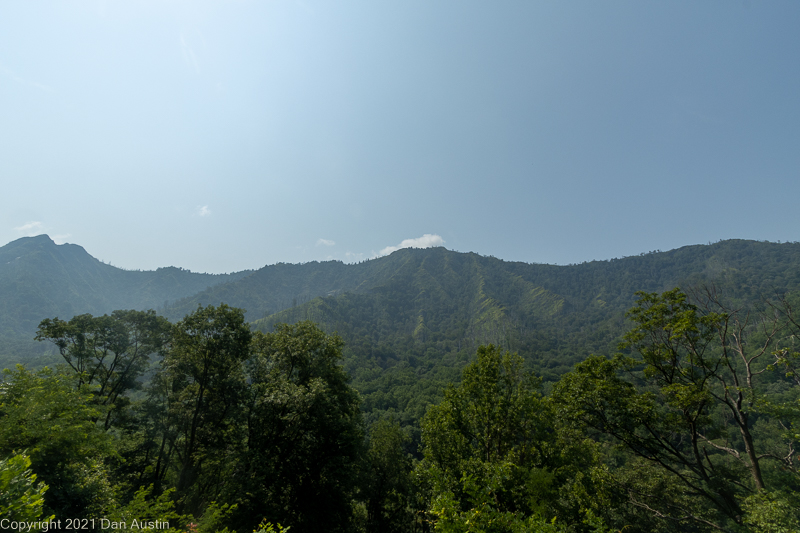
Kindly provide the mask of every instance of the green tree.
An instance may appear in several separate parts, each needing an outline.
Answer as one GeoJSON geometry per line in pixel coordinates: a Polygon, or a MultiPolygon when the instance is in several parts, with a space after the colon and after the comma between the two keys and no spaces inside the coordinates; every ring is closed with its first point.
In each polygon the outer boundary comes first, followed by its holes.
{"type": "Polygon", "coordinates": [[[555,385],[553,395],[561,417],[612,438],[638,457],[658,467],[668,489],[646,490],[644,481],[628,485],[630,502],[662,518],[689,527],[720,529],[743,523],[742,499],[769,486],[763,471],[763,461],[784,462],[773,449],[777,444],[757,438],[756,421],[763,427],[771,422],[758,414],[758,407],[765,391],[757,386],[767,373],[767,359],[782,324],[773,316],[728,309],[712,290],[697,294],[700,306],[690,303],[685,294],[676,289],[662,294],[638,293],[637,305],[627,314],[635,324],[620,347],[630,351],[631,357],[618,356],[613,360],[591,356],[555,385]]]}
{"type": "Polygon", "coordinates": [[[44,494],[49,487],[42,482],[36,483],[37,476],[30,470],[31,462],[30,458],[22,453],[0,461],[0,517],[5,517],[17,521],[29,522],[42,520],[44,494]]]}
{"type": "Polygon", "coordinates": [[[30,458],[32,470],[49,488],[44,497],[46,512],[77,518],[101,517],[103,509],[114,503],[113,493],[104,461],[114,454],[113,439],[94,422],[102,414],[89,392],[83,389],[76,389],[74,376],[57,373],[47,368],[34,373],[18,365],[15,370],[4,370],[4,385],[0,389],[0,457],[13,455],[23,450],[30,458]]]}
{"type": "Polygon", "coordinates": [[[742,504],[747,513],[744,519],[744,523],[755,531],[766,533],[795,533],[800,530],[800,494],[790,492],[776,491],[770,492],[762,491],[746,498],[742,504]]]}
{"type": "Polygon", "coordinates": [[[288,525],[294,532],[347,531],[352,519],[351,503],[358,483],[358,469],[363,451],[363,430],[358,395],[348,384],[349,378],[340,365],[343,342],[338,336],[325,334],[310,321],[292,325],[279,325],[273,333],[255,335],[249,369],[250,384],[246,409],[246,428],[245,449],[236,477],[241,483],[237,495],[244,500],[240,504],[241,526],[252,527],[263,519],[288,525]]]}
{"type": "Polygon", "coordinates": [[[435,465],[448,478],[461,479],[464,464],[472,459],[487,463],[498,462],[509,459],[516,463],[529,462],[529,457],[542,454],[538,446],[544,439],[535,438],[537,433],[544,430],[537,416],[542,407],[536,378],[524,371],[522,358],[505,353],[492,345],[479,347],[476,361],[465,368],[461,385],[447,388],[443,402],[429,409],[423,422],[423,442],[426,461],[435,465]]]}
{"type": "Polygon", "coordinates": [[[197,512],[216,497],[229,479],[231,458],[240,440],[239,433],[245,387],[244,362],[249,354],[251,333],[244,319],[243,311],[223,304],[216,306],[200,307],[175,325],[172,332],[172,344],[163,361],[152,392],[165,394],[161,404],[167,410],[161,426],[161,443],[156,461],[159,466],[156,470],[157,476],[161,481],[172,472],[174,485],[181,500],[180,511],[197,512]]]}
{"type": "Polygon", "coordinates": [[[428,492],[429,505],[437,528],[446,531],[514,531],[526,525],[544,524],[557,516],[562,519],[568,516],[580,522],[580,509],[572,509],[561,495],[574,481],[576,469],[590,471],[593,466],[593,451],[559,438],[547,403],[538,392],[538,380],[523,369],[522,359],[491,345],[478,348],[477,360],[465,368],[461,385],[447,388],[442,403],[429,409],[422,423],[423,459],[416,470],[428,492]]]}
{"type": "Polygon", "coordinates": [[[397,422],[381,419],[370,426],[368,447],[365,464],[365,476],[363,493],[365,500],[367,514],[366,521],[366,529],[368,533],[389,533],[407,531],[413,522],[412,508],[413,486],[411,474],[412,468],[411,459],[405,448],[411,440],[397,422]]]}
{"type": "Polygon", "coordinates": [[[168,341],[170,325],[166,319],[157,315],[154,311],[116,310],[110,316],[94,317],[89,314],[79,315],[66,322],[57,318],[43,320],[40,324],[35,339],[41,341],[48,340],[57,346],[61,355],[78,377],[78,386],[97,385],[91,389],[100,405],[114,407],[107,410],[104,425],[107,430],[112,424],[114,415],[128,403],[124,393],[139,386],[138,379],[148,366],[150,355],[162,350],[168,341]]]}

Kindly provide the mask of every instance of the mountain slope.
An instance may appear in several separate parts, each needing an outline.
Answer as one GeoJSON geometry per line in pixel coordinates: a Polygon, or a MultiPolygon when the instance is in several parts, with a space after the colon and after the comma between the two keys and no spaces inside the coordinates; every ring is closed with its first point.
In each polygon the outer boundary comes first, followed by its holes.
{"type": "MultiPolygon", "coordinates": [[[[418,417],[445,382],[457,379],[462,365],[473,357],[478,344],[493,343],[521,354],[532,368],[548,379],[553,379],[590,353],[612,353],[626,326],[625,311],[634,304],[636,290],[658,292],[673,288],[713,284],[732,299],[747,303],[778,292],[800,289],[800,244],[732,240],[613,260],[562,266],[520,263],[439,248],[399,250],[388,256],[352,265],[335,262],[272,265],[253,271],[221,276],[198,274],[171,267],[149,272],[126,271],[101,263],[76,244],[56,246],[48,237],[21,239],[0,248],[0,354],[20,358],[32,352],[31,339],[41,318],[57,316],[66,319],[78,313],[102,314],[118,308],[157,309],[174,321],[202,305],[225,303],[246,309],[255,327],[268,330],[279,322],[316,321],[328,332],[338,331],[347,343],[345,366],[364,397],[367,411],[401,413],[403,417],[418,417]]],[[[48,346],[36,345],[39,352],[48,346]]]]}
{"type": "MultiPolygon", "coordinates": [[[[358,266],[366,271],[373,268],[382,272],[351,292],[317,298],[256,321],[255,327],[268,331],[277,323],[311,319],[330,332],[338,332],[345,340],[346,367],[365,400],[365,412],[391,412],[407,420],[418,419],[446,382],[457,380],[461,366],[472,358],[479,344],[492,343],[521,354],[540,375],[552,380],[591,353],[613,353],[626,326],[625,312],[634,304],[636,291],[659,292],[679,286],[687,288],[713,284],[730,298],[749,303],[778,292],[800,289],[800,245],[727,240],[710,246],[695,246],[609,261],[599,261],[567,266],[542,265],[508,262],[475,254],[463,254],[442,249],[406,250],[358,266]]],[[[250,284],[250,277],[234,284],[250,284]]]]}
{"type": "Polygon", "coordinates": [[[242,278],[250,272],[222,275],[198,274],[174,267],[162,268],[155,271],[127,271],[105,264],[88,254],[82,247],[72,244],[57,245],[46,235],[18,239],[0,248],[0,351],[0,355],[21,354],[42,350],[44,345],[33,344],[32,338],[38,324],[44,318],[57,316],[66,319],[81,313],[104,314],[117,309],[145,309],[163,307],[167,301],[197,293],[211,285],[242,278]]]}

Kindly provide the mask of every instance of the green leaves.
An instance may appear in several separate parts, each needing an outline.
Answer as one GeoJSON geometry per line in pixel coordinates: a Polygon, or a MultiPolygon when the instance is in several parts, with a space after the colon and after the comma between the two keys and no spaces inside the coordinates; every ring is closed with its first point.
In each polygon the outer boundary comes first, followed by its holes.
{"type": "Polygon", "coordinates": [[[448,388],[441,403],[430,408],[423,421],[423,460],[416,469],[424,485],[430,486],[430,512],[434,515],[437,529],[444,531],[557,531],[558,527],[548,522],[556,516],[578,520],[583,511],[574,494],[582,492],[581,484],[591,485],[591,480],[577,480],[580,469],[592,470],[595,455],[591,447],[558,428],[554,411],[538,392],[538,379],[523,370],[521,358],[490,346],[478,349],[477,360],[464,369],[462,384],[448,388]]]}
{"type": "Polygon", "coordinates": [[[775,421],[765,416],[773,404],[765,399],[768,366],[760,359],[774,351],[771,343],[783,326],[775,315],[758,314],[756,310],[729,309],[712,289],[694,293],[699,304],[690,303],[686,295],[676,288],[660,295],[640,292],[636,306],[627,313],[634,325],[619,348],[630,351],[630,356],[617,355],[612,361],[601,357],[590,357],[554,385],[552,398],[562,419],[609,437],[649,464],[670,490],[653,489],[633,475],[624,482],[632,503],[662,517],[683,516],[674,520],[717,527],[735,527],[743,522],[742,501],[755,491],[787,477],[783,474],[767,478],[761,464],[772,461],[793,472],[791,461],[769,437],[769,433],[781,435],[775,421]]]}
{"type": "Polygon", "coordinates": [[[411,473],[412,469],[411,459],[405,450],[410,440],[398,423],[383,419],[376,422],[370,427],[368,447],[364,464],[362,497],[366,505],[366,529],[368,533],[387,533],[407,531],[407,526],[414,521],[411,509],[413,489],[411,473]]]}
{"type": "Polygon", "coordinates": [[[326,334],[309,321],[292,325],[279,325],[273,333],[255,334],[252,345],[252,355],[247,364],[250,384],[247,390],[244,446],[238,466],[240,485],[235,497],[243,500],[239,512],[242,520],[265,519],[291,525],[293,531],[339,531],[348,529],[351,519],[351,502],[356,490],[363,443],[363,428],[358,395],[348,384],[348,376],[340,366],[342,342],[338,336],[326,334]]]}
{"type": "Polygon", "coordinates": [[[249,357],[251,335],[242,311],[223,304],[218,307],[202,307],[179,322],[173,327],[171,348],[164,358],[162,371],[157,380],[166,383],[169,428],[162,438],[169,443],[169,447],[162,445],[161,456],[168,462],[174,449],[178,459],[176,487],[184,509],[195,512],[217,495],[229,474],[225,456],[235,450],[240,440],[239,426],[244,414],[242,410],[245,390],[244,361],[249,357]]]}
{"type": "MultiPolygon", "coordinates": [[[[42,482],[36,483],[37,476],[30,470],[31,462],[30,458],[23,454],[10,456],[8,459],[0,460],[0,516],[15,521],[29,522],[42,520],[44,499],[43,495],[49,487],[42,482]]],[[[50,518],[44,518],[45,522],[50,518]]]]}
{"type": "Polygon", "coordinates": [[[48,509],[62,516],[87,517],[100,510],[112,497],[102,459],[114,455],[112,440],[95,422],[100,412],[97,406],[91,405],[92,397],[86,390],[75,390],[74,377],[54,372],[46,368],[35,373],[18,366],[16,370],[4,370],[5,380],[0,391],[0,458],[24,450],[30,458],[33,471],[50,487],[44,497],[48,509]]]}
{"type": "Polygon", "coordinates": [[[744,523],[757,531],[765,533],[792,533],[800,530],[800,494],[786,491],[779,491],[771,492],[763,491],[747,497],[744,501],[743,507],[747,513],[744,523]]]}
{"type": "MultiPolygon", "coordinates": [[[[67,322],[57,318],[42,320],[35,338],[40,341],[48,340],[57,346],[62,357],[76,374],[78,386],[90,386],[98,404],[112,406],[118,411],[127,405],[123,395],[139,386],[138,378],[147,368],[150,355],[163,350],[167,342],[171,325],[162,317],[157,316],[154,311],[118,311],[97,318],[87,314],[75,316],[67,322]]],[[[107,430],[112,424],[112,411],[108,411],[104,426],[107,430]]]]}
{"type": "Polygon", "coordinates": [[[706,350],[715,337],[719,323],[727,318],[725,314],[717,313],[700,314],[696,306],[689,303],[685,295],[677,288],[659,295],[654,293],[637,292],[638,299],[635,307],[628,311],[627,316],[636,326],[626,334],[620,346],[621,350],[631,349],[642,355],[642,361],[646,363],[645,374],[648,377],[664,383],[670,383],[682,372],[691,379],[698,376],[692,366],[708,366],[704,358],[706,350]]]}

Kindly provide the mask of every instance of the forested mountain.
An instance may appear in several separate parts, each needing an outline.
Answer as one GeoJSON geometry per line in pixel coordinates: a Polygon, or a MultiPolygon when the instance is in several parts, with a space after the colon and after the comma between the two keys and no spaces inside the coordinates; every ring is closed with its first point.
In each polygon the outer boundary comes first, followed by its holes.
{"type": "Polygon", "coordinates": [[[269,265],[257,270],[227,275],[198,274],[172,267],[149,271],[127,271],[99,262],[77,245],[56,245],[45,235],[11,242],[0,250],[0,331],[5,365],[53,347],[31,342],[38,322],[47,316],[68,319],[79,313],[105,314],[115,309],[155,309],[175,322],[201,305],[226,304],[246,310],[246,319],[265,332],[276,324],[311,319],[329,333],[338,332],[345,341],[345,366],[365,399],[366,412],[399,412],[405,420],[419,419],[428,403],[439,396],[442,385],[459,377],[461,368],[472,358],[478,345],[489,343],[520,353],[528,366],[551,382],[591,353],[613,353],[626,324],[625,311],[633,305],[636,291],[660,292],[678,286],[685,289],[713,283],[730,298],[747,301],[800,287],[800,244],[731,240],[624,258],[563,266],[510,262],[473,253],[460,253],[440,248],[399,250],[389,256],[349,265],[334,261],[269,265]]]}
{"type": "MultiPolygon", "coordinates": [[[[478,346],[490,343],[521,354],[532,369],[552,382],[591,353],[613,353],[626,326],[625,312],[634,304],[636,291],[660,292],[678,286],[688,289],[712,284],[734,300],[751,302],[800,287],[800,245],[734,240],[618,259],[563,266],[516,263],[470,253],[457,253],[440,248],[399,250],[390,256],[352,267],[362,269],[379,265],[383,276],[373,276],[353,291],[315,299],[256,321],[256,327],[269,332],[274,324],[310,319],[328,332],[338,332],[345,340],[346,367],[365,399],[365,412],[397,412],[407,421],[419,419],[430,402],[437,398],[443,385],[458,378],[462,366],[472,359],[478,346]]],[[[242,294],[254,276],[212,290],[240,286],[242,294]]]]}
{"type": "MultiPolygon", "coordinates": [[[[0,514],[35,520],[43,516],[114,517],[113,531],[125,531],[131,519],[170,520],[173,532],[272,531],[277,521],[297,531],[466,531],[593,533],[613,531],[797,531],[800,470],[795,451],[800,443],[800,354],[795,346],[800,326],[800,244],[733,241],[567,266],[526,264],[441,249],[407,249],[353,266],[336,262],[270,266],[229,276],[207,276],[172,268],[132,273],[102,264],[79,247],[40,237],[17,241],[0,249],[3,327],[9,338],[41,338],[40,350],[58,346],[67,365],[32,371],[21,366],[5,372],[0,394],[0,489],[0,514]],[[114,307],[157,307],[159,311],[113,311],[114,307]]],[[[7,364],[24,358],[2,339],[7,364]]]]}
{"type": "Polygon", "coordinates": [[[800,287],[800,244],[731,240],[618,259],[563,266],[509,262],[472,253],[458,253],[441,248],[400,250],[388,256],[350,265],[335,261],[269,265],[257,270],[224,275],[199,274],[171,266],[153,271],[126,271],[98,261],[76,244],[57,245],[46,235],[16,240],[0,249],[0,355],[25,357],[37,351],[30,341],[40,320],[47,317],[69,318],[80,313],[104,314],[116,309],[156,309],[174,322],[201,305],[226,304],[245,309],[246,319],[267,330],[275,323],[311,318],[329,332],[338,331],[348,343],[347,354],[387,368],[402,360],[414,367],[420,358],[434,360],[472,353],[478,344],[491,342],[521,353],[534,367],[556,376],[590,353],[614,347],[624,322],[624,311],[632,305],[637,290],[655,291],[713,283],[737,298],[750,299],[800,287]]]}
{"type": "Polygon", "coordinates": [[[562,266],[509,262],[472,253],[461,253],[440,249],[402,249],[389,256],[354,265],[333,262],[267,266],[240,280],[215,286],[167,307],[165,315],[176,320],[200,305],[224,303],[246,309],[248,321],[258,321],[259,327],[268,328],[273,324],[309,318],[345,336],[352,350],[380,353],[399,344],[423,353],[429,348],[446,352],[489,342],[536,355],[544,367],[570,366],[573,361],[555,361],[552,356],[563,357],[562,343],[577,341],[583,351],[599,350],[614,342],[625,310],[632,305],[636,290],[655,291],[713,283],[735,298],[750,300],[800,286],[800,245],[733,240],[707,245],[689,246],[667,252],[653,252],[632,257],[562,266]]]}
{"type": "Polygon", "coordinates": [[[18,239],[0,248],[0,356],[17,356],[23,358],[41,351],[44,347],[32,341],[38,323],[44,318],[57,316],[65,320],[82,313],[105,314],[117,309],[138,309],[163,308],[168,301],[194,294],[212,285],[241,278],[251,272],[222,275],[201,274],[174,267],[159,268],[155,271],[128,271],[104,263],[91,256],[80,246],[72,244],[57,245],[46,235],[18,239]]]}

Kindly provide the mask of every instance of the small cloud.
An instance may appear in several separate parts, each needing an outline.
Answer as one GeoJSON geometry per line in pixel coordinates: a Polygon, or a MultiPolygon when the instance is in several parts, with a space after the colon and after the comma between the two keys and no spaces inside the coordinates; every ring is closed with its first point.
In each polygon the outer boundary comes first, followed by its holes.
{"type": "Polygon", "coordinates": [[[52,235],[51,238],[56,244],[63,244],[65,243],[67,238],[71,237],[71,234],[67,233],[68,234],[52,235]]]}
{"type": "Polygon", "coordinates": [[[43,229],[42,223],[38,221],[29,222],[21,226],[13,228],[14,230],[19,232],[26,236],[33,236],[42,233],[43,229]]]}
{"type": "Polygon", "coordinates": [[[381,250],[378,255],[383,256],[390,254],[400,249],[407,248],[425,248],[441,246],[445,243],[441,236],[434,234],[425,234],[418,238],[403,240],[398,246],[389,246],[381,250]]]}
{"type": "Polygon", "coordinates": [[[317,240],[316,246],[326,246],[330,247],[335,245],[335,243],[333,240],[323,239],[321,238],[317,240]]]}
{"type": "Polygon", "coordinates": [[[210,209],[209,209],[208,205],[203,205],[205,206],[199,206],[196,208],[198,216],[203,217],[210,215],[211,213],[210,209]]]}

